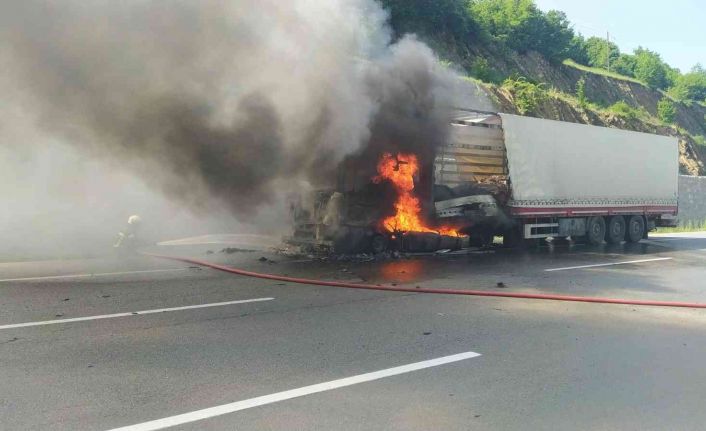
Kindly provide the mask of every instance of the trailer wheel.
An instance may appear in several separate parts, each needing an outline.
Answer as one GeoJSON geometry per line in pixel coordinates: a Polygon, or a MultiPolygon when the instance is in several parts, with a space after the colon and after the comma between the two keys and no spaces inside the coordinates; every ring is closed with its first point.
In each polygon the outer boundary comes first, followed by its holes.
{"type": "Polygon", "coordinates": [[[592,245],[598,245],[602,244],[606,234],[606,225],[605,221],[603,217],[591,217],[588,222],[587,237],[588,242],[592,245]]]}
{"type": "Polygon", "coordinates": [[[625,238],[626,242],[636,243],[640,241],[644,236],[645,232],[645,219],[641,216],[632,216],[629,220],[626,231],[625,238]]]}
{"type": "Polygon", "coordinates": [[[626,222],[624,217],[620,216],[614,216],[609,218],[606,231],[605,238],[606,242],[610,244],[618,244],[622,242],[625,238],[626,234],[626,222]]]}

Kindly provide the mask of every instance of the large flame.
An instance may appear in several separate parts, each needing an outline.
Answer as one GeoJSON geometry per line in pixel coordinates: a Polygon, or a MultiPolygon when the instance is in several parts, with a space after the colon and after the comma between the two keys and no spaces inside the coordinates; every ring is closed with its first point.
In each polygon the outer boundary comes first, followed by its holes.
{"type": "Polygon", "coordinates": [[[417,157],[413,154],[398,154],[394,156],[389,153],[384,153],[378,163],[377,169],[378,175],[373,180],[377,183],[387,180],[393,184],[397,192],[397,199],[394,206],[396,211],[395,215],[382,220],[383,227],[390,232],[430,232],[453,236],[460,236],[455,229],[447,227],[432,228],[425,226],[420,217],[421,207],[419,200],[414,193],[414,178],[420,169],[417,157]]]}

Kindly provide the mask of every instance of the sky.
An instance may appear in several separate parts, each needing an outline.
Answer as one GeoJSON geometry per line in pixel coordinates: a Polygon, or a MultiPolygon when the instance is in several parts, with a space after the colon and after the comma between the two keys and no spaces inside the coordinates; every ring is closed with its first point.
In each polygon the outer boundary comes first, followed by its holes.
{"type": "Polygon", "coordinates": [[[610,32],[612,40],[620,47],[621,51],[630,53],[639,45],[660,53],[665,61],[673,67],[678,67],[683,72],[688,72],[697,62],[706,65],[706,3],[702,0],[673,0],[666,2],[639,0],[535,0],[538,6],[543,10],[557,9],[565,12],[577,31],[586,36],[597,36],[606,37],[606,33],[610,32]]]}

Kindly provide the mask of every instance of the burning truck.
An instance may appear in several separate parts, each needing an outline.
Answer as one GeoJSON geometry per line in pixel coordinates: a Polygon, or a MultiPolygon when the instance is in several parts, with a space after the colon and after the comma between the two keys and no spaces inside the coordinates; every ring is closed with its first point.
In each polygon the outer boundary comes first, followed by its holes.
{"type": "Polygon", "coordinates": [[[505,244],[516,246],[546,238],[571,238],[593,244],[641,241],[655,226],[675,226],[677,213],[678,143],[674,138],[600,127],[503,114],[474,111],[457,111],[452,122],[448,142],[435,150],[435,155],[426,163],[415,154],[384,152],[377,157],[374,175],[370,175],[370,166],[361,165],[361,157],[345,160],[340,169],[336,187],[298,197],[291,207],[295,233],[286,240],[291,244],[339,253],[382,252],[389,250],[421,252],[489,245],[495,237],[501,236],[505,244]]]}

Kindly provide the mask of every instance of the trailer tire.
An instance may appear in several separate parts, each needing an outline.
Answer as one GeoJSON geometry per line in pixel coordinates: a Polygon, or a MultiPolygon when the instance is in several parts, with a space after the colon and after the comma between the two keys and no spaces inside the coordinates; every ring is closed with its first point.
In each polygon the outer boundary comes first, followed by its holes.
{"type": "Polygon", "coordinates": [[[631,216],[627,224],[627,227],[625,235],[625,241],[632,243],[636,243],[640,241],[644,237],[646,224],[643,216],[631,216]]]}
{"type": "Polygon", "coordinates": [[[592,245],[599,245],[603,243],[606,233],[606,225],[605,221],[603,217],[597,216],[599,217],[591,217],[588,222],[587,234],[586,235],[588,243],[592,245]]]}
{"type": "Polygon", "coordinates": [[[624,216],[613,216],[608,219],[605,237],[606,242],[610,244],[619,244],[625,239],[626,233],[626,222],[624,216]]]}

